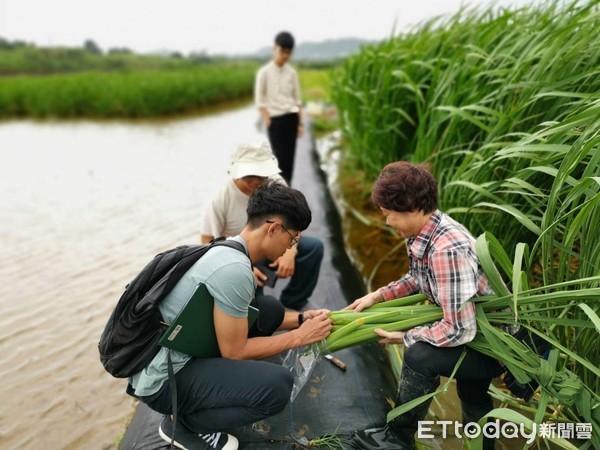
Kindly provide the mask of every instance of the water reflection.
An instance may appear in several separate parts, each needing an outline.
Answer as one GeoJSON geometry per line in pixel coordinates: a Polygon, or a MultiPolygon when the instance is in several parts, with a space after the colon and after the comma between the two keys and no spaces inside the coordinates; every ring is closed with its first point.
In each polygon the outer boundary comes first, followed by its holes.
{"type": "Polygon", "coordinates": [[[0,193],[0,305],[3,313],[0,319],[1,374],[3,382],[0,388],[1,448],[108,448],[123,427],[123,421],[129,415],[123,380],[112,379],[99,364],[96,347],[100,332],[124,286],[147,260],[157,252],[169,246],[197,242],[199,225],[205,202],[221,184],[226,174],[231,151],[236,144],[265,138],[255,129],[256,110],[249,106],[205,117],[147,123],[101,122],[51,122],[13,121],[0,123],[0,193]]]}

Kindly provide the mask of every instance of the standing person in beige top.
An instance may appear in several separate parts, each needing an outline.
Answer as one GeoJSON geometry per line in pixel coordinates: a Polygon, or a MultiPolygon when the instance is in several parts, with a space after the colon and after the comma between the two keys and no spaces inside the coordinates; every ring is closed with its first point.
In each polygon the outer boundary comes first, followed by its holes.
{"type": "Polygon", "coordinates": [[[302,108],[299,83],[296,71],[287,62],[291,56],[294,45],[294,38],[288,31],[282,31],[275,36],[273,59],[257,72],[255,87],[255,101],[267,131],[272,150],[277,159],[282,176],[290,186],[292,179],[297,138],[302,136],[303,131],[302,114],[302,108]]]}

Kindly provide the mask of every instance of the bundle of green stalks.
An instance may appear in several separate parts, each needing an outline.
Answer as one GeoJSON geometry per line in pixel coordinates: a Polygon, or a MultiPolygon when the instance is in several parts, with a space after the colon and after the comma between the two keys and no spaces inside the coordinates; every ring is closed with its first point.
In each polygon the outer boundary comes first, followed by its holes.
{"type": "MultiPolygon", "coordinates": [[[[595,361],[588,359],[589,354],[580,354],[560,342],[560,335],[568,331],[575,339],[595,336],[589,344],[597,343],[600,332],[600,319],[595,312],[600,304],[600,275],[532,288],[525,284],[523,288],[513,292],[509,291],[494,262],[499,260],[504,267],[509,263],[507,253],[491,234],[483,234],[477,240],[476,249],[484,270],[496,295],[474,298],[478,328],[477,336],[468,346],[502,361],[520,383],[526,384],[534,380],[541,385],[532,420],[515,412],[496,411],[491,416],[511,420],[517,420],[524,424],[539,423],[548,419],[548,410],[560,411],[559,421],[592,423],[594,437],[587,443],[600,449],[600,394],[593,383],[586,383],[576,373],[580,367],[596,378],[600,378],[600,369],[595,361]],[[523,343],[504,331],[501,325],[519,325],[550,343],[553,349],[546,361],[523,343]],[[587,318],[578,318],[569,314],[571,309],[579,309],[587,318]]],[[[390,331],[404,331],[441,320],[444,315],[440,307],[427,303],[424,295],[419,294],[378,304],[358,313],[350,310],[335,311],[329,314],[334,323],[333,331],[318,347],[319,352],[333,352],[352,346],[381,339],[374,332],[375,327],[390,331]]],[[[522,261],[516,257],[508,278],[516,277],[523,280],[522,261]]],[[[414,405],[400,405],[388,414],[389,421],[414,405]]],[[[565,448],[575,448],[564,439],[553,439],[554,443],[565,448]]],[[[437,393],[447,390],[446,384],[437,393]]]]}

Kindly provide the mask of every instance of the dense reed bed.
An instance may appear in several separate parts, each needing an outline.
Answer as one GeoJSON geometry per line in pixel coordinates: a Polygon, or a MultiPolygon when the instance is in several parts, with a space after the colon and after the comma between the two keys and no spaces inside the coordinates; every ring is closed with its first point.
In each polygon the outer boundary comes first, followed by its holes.
{"type": "MultiPolygon", "coordinates": [[[[529,207],[544,190],[530,191],[532,182],[547,188],[552,178],[546,174],[527,174],[528,185],[510,178],[545,155],[550,160],[561,152],[558,147],[535,148],[552,138],[567,146],[576,139],[563,132],[560,137],[536,134],[542,126],[561,121],[587,107],[600,96],[600,38],[596,30],[600,24],[599,6],[578,7],[574,5],[559,7],[559,2],[547,2],[541,6],[501,12],[464,10],[449,18],[427,21],[411,33],[369,48],[347,60],[342,70],[333,79],[333,98],[340,111],[340,119],[348,150],[346,162],[373,180],[383,165],[390,161],[405,159],[430,163],[441,186],[441,206],[446,210],[452,209],[458,219],[466,221],[474,233],[500,230],[505,233],[507,228],[488,212],[494,209],[484,201],[529,207]],[[517,148],[509,152],[497,153],[511,144],[517,148]],[[519,146],[529,144],[526,152],[519,152],[519,146]],[[472,219],[474,209],[483,213],[472,219]]],[[[527,227],[513,227],[511,242],[534,239],[527,227]]],[[[512,224],[519,224],[515,216],[512,224]]]]}
{"type": "MultiPolygon", "coordinates": [[[[600,423],[600,326],[598,297],[578,299],[579,293],[599,287],[600,263],[600,33],[600,12],[597,1],[586,3],[543,2],[516,10],[462,10],[454,16],[427,21],[408,33],[370,47],[348,60],[333,79],[332,96],[339,110],[344,140],[344,170],[370,185],[385,163],[401,159],[428,163],[440,184],[440,207],[466,225],[476,236],[485,235],[496,249],[495,262],[509,289],[505,293],[500,284],[495,286],[497,296],[513,299],[505,305],[512,309],[508,319],[534,329],[554,343],[558,351],[551,361],[552,371],[530,374],[543,385],[534,420],[541,421],[548,408],[555,410],[568,409],[568,419],[600,423]],[[567,370],[582,383],[577,393],[589,395],[578,403],[555,394],[548,380],[567,370]],[[545,295],[574,296],[571,302],[528,303],[532,290],[545,295]]],[[[600,445],[600,426],[594,428],[593,445],[600,445]]],[[[492,351],[499,357],[520,357],[501,353],[498,346],[492,351]]],[[[487,333],[487,349],[494,337],[487,333]]]]}
{"type": "Polygon", "coordinates": [[[161,116],[191,111],[212,104],[251,96],[257,64],[222,63],[169,70],[146,70],[115,72],[93,72],[40,76],[27,75],[0,77],[0,117],[31,117],[42,118],[49,117],[72,118],[77,117],[116,118],[131,118],[161,116]]]}

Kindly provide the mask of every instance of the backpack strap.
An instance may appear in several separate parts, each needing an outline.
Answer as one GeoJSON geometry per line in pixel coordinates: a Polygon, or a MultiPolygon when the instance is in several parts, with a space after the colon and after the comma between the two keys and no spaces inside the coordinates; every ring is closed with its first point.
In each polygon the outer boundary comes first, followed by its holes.
{"type": "MultiPolygon", "coordinates": [[[[144,275],[141,279],[137,280],[135,286],[146,286],[150,281],[154,275],[155,272],[161,262],[161,258],[155,257],[150,264],[150,266],[144,271],[144,275]]],[[[170,256],[172,260],[178,261],[183,258],[184,253],[185,255],[186,247],[182,246],[177,248],[175,253],[171,256],[170,256]]],[[[201,248],[199,248],[186,257],[190,258],[188,256],[195,254],[201,248]]]]}
{"type": "Polygon", "coordinates": [[[171,349],[169,349],[167,357],[168,369],[168,379],[171,398],[172,403],[173,419],[173,424],[171,438],[171,450],[174,448],[174,437],[176,429],[177,423],[177,392],[174,371],[171,356],[171,349]]]}
{"type": "MultiPolygon", "coordinates": [[[[249,253],[244,245],[234,240],[221,237],[211,241],[210,245],[211,247],[220,246],[226,246],[237,250],[243,253],[250,259],[249,253]]],[[[250,262],[252,266],[252,261],[250,261],[250,262]]]]}

